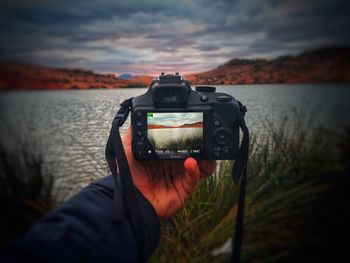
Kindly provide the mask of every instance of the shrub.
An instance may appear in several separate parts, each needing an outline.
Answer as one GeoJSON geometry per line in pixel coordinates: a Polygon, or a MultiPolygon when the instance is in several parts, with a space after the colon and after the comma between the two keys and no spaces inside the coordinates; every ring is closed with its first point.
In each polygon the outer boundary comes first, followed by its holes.
{"type": "Polygon", "coordinates": [[[52,174],[44,174],[43,169],[43,160],[42,156],[31,152],[31,148],[23,142],[18,142],[17,146],[12,148],[0,140],[0,206],[2,210],[0,218],[0,227],[1,237],[0,242],[4,242],[22,235],[33,223],[54,208],[55,204],[52,192],[54,180],[52,174]]]}

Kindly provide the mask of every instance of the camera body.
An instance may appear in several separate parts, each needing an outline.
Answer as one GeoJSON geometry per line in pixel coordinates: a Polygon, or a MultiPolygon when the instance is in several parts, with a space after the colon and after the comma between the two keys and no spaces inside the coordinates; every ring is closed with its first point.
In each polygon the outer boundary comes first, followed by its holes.
{"type": "Polygon", "coordinates": [[[231,96],[224,93],[215,92],[216,88],[211,86],[197,86],[195,90],[192,90],[189,82],[185,80],[177,73],[175,75],[162,73],[157,79],[153,80],[146,93],[132,99],[131,115],[132,137],[132,151],[136,160],[165,160],[184,159],[191,157],[200,160],[231,160],[236,158],[239,148],[239,124],[240,104],[231,96]]]}

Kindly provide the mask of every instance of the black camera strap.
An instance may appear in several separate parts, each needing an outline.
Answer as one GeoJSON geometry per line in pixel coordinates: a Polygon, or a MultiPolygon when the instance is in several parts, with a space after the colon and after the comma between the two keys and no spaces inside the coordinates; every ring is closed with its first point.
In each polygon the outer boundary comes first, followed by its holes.
{"type": "Polygon", "coordinates": [[[235,163],[232,169],[232,179],[236,184],[240,182],[239,192],[237,206],[237,210],[235,230],[232,239],[232,247],[231,262],[237,263],[240,262],[241,253],[241,249],[243,234],[244,203],[247,183],[247,171],[249,148],[249,129],[245,123],[244,116],[248,109],[238,101],[239,106],[240,110],[239,117],[239,126],[243,132],[243,136],[242,140],[241,145],[238,152],[235,163]]]}
{"type": "MultiPolygon", "coordinates": [[[[132,106],[132,97],[119,104],[121,107],[118,111],[113,121],[105,151],[105,156],[110,170],[115,180],[115,188],[112,211],[112,219],[115,223],[123,220],[124,214],[123,208],[125,205],[137,243],[140,263],[145,261],[144,242],[142,235],[142,221],[136,195],[136,188],[133,182],[130,170],[125,153],[120,134],[119,129],[124,123],[127,118],[132,106]],[[118,163],[119,171],[118,176],[116,162],[118,163]]],[[[240,187],[238,201],[235,230],[232,245],[233,251],[231,261],[236,263],[240,261],[240,250],[242,241],[243,231],[244,204],[247,178],[247,166],[249,147],[249,131],[245,123],[244,116],[247,111],[245,106],[238,102],[240,107],[240,127],[243,133],[242,141],[232,172],[232,176],[235,183],[240,183],[240,187]]]]}
{"type": "Polygon", "coordinates": [[[145,262],[144,247],[144,242],[142,234],[142,221],[139,207],[136,195],[136,188],[133,182],[130,170],[125,153],[120,134],[119,129],[125,122],[131,109],[132,102],[132,98],[128,99],[120,104],[121,107],[118,111],[113,121],[108,140],[106,145],[105,156],[110,170],[115,180],[115,189],[112,207],[112,220],[117,223],[123,220],[123,207],[125,207],[130,220],[133,232],[137,243],[140,262],[145,262]],[[118,162],[119,174],[118,176],[116,161],[118,162]]]}
{"type": "Polygon", "coordinates": [[[244,116],[247,111],[246,107],[238,101],[240,108],[239,121],[239,125],[243,133],[243,136],[241,144],[234,166],[232,170],[232,176],[233,180],[236,184],[240,182],[240,186],[237,207],[235,230],[232,242],[232,248],[231,261],[236,263],[240,262],[240,258],[241,246],[243,235],[243,228],[244,208],[245,198],[247,179],[247,169],[249,149],[249,130],[245,123],[244,116]]]}

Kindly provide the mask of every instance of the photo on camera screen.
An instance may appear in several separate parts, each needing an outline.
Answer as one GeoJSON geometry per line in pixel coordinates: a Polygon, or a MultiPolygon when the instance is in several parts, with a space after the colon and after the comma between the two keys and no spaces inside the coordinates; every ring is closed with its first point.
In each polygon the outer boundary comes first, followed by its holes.
{"type": "Polygon", "coordinates": [[[154,149],[159,154],[182,154],[186,155],[193,154],[199,154],[201,150],[203,142],[203,112],[182,112],[180,113],[147,113],[147,128],[148,140],[154,149]]]}

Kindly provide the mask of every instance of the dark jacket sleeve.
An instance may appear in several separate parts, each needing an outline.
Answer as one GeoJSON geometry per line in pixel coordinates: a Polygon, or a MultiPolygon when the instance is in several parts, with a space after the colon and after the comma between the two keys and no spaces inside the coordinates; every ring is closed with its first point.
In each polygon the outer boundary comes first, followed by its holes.
{"type": "MultiPolygon", "coordinates": [[[[89,185],[68,201],[58,209],[34,225],[24,237],[12,242],[2,249],[0,257],[1,262],[93,262],[138,262],[137,244],[129,221],[125,215],[123,222],[117,223],[113,223],[111,219],[112,203],[114,188],[114,183],[113,178],[109,176],[89,185]]],[[[147,259],[155,249],[159,241],[159,220],[152,206],[138,190],[137,192],[138,200],[140,207],[143,224],[144,249],[147,259]]]]}

